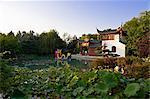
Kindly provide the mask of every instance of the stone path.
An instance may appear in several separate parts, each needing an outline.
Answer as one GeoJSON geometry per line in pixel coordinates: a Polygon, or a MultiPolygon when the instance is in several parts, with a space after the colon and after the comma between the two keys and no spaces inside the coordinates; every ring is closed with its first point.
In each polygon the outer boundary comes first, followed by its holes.
{"type": "Polygon", "coordinates": [[[86,55],[88,56],[78,54],[74,54],[70,56],[72,56],[72,59],[83,60],[92,60],[104,58],[101,56],[90,56],[86,55]]]}

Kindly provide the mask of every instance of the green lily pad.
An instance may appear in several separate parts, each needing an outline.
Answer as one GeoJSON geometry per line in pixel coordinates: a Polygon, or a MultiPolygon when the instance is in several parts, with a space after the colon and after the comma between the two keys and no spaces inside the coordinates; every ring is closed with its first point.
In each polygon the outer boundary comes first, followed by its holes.
{"type": "Polygon", "coordinates": [[[96,92],[100,93],[98,92],[106,93],[108,93],[106,92],[110,89],[109,88],[105,83],[98,83],[95,88],[96,92]]]}
{"type": "Polygon", "coordinates": [[[140,90],[140,85],[137,83],[130,83],[132,84],[128,84],[124,92],[124,94],[128,96],[128,97],[136,95],[136,92],[140,90]]]}

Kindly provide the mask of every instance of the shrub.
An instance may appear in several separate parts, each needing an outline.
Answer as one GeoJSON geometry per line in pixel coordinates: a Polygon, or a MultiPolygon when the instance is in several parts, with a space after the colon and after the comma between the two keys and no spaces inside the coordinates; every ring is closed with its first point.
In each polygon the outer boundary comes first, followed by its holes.
{"type": "Polygon", "coordinates": [[[106,57],[105,58],[97,59],[93,61],[90,67],[91,68],[103,68],[107,67],[110,68],[114,68],[116,65],[116,58],[112,58],[106,57]]]}
{"type": "Polygon", "coordinates": [[[13,78],[13,68],[12,68],[5,63],[7,62],[1,61],[0,62],[0,93],[4,94],[4,95],[10,92],[11,90],[10,91],[12,76],[13,78]]]}
{"type": "Polygon", "coordinates": [[[142,78],[140,77],[144,78],[148,78],[149,76],[149,70],[150,62],[145,61],[144,62],[142,58],[132,56],[130,57],[126,57],[126,63],[125,68],[124,68],[126,72],[125,75],[128,77],[133,78],[131,77],[138,78],[142,78]]]}
{"type": "Polygon", "coordinates": [[[90,68],[99,69],[104,69],[105,67],[109,67],[106,69],[110,69],[116,67],[114,66],[119,66],[120,68],[124,68],[125,73],[123,74],[127,77],[132,78],[132,77],[137,78],[141,78],[141,77],[145,78],[149,78],[150,71],[149,73],[150,62],[146,60],[144,60],[141,58],[133,56],[129,57],[127,57],[123,58],[125,57],[117,58],[104,58],[98,59],[93,61],[90,67],[90,68]]]}
{"type": "Polygon", "coordinates": [[[137,64],[142,64],[143,60],[141,58],[133,56],[130,56],[126,57],[127,64],[129,65],[139,63],[137,64]]]}
{"type": "Polygon", "coordinates": [[[142,64],[136,63],[137,64],[126,65],[125,69],[126,73],[125,76],[132,78],[134,77],[135,78],[149,78],[149,73],[150,75],[149,69],[150,63],[148,62],[143,62],[142,64]]]}
{"type": "Polygon", "coordinates": [[[126,66],[127,63],[127,59],[123,57],[119,58],[117,58],[116,61],[117,65],[121,67],[122,67],[126,66]]]}

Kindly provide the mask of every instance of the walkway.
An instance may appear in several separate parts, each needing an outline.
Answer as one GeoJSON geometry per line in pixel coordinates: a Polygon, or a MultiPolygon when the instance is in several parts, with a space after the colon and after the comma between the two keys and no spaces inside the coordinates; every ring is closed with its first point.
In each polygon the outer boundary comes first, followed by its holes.
{"type": "Polygon", "coordinates": [[[90,56],[86,55],[88,56],[78,54],[74,54],[70,56],[72,56],[72,59],[83,60],[91,60],[103,58],[102,56],[90,56]]]}

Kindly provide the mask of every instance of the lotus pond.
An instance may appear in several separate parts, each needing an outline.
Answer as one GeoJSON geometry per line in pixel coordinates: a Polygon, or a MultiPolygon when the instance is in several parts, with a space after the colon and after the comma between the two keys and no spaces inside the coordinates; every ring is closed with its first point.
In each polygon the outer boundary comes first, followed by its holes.
{"type": "Polygon", "coordinates": [[[71,59],[70,61],[68,60],[63,60],[65,61],[59,60],[56,61],[54,58],[45,57],[43,58],[30,59],[18,61],[13,64],[13,66],[20,67],[26,67],[32,69],[32,70],[39,69],[49,68],[50,66],[61,67],[66,65],[67,64],[73,67],[82,68],[88,68],[92,63],[92,61],[86,60],[81,60],[71,59]]]}
{"type": "MultiPolygon", "coordinates": [[[[125,99],[131,98],[135,99],[139,98],[144,99],[148,99],[149,95],[149,87],[150,81],[149,77],[145,76],[149,74],[148,69],[149,65],[146,61],[141,63],[141,67],[139,67],[139,65],[132,68],[127,64],[127,74],[129,75],[121,75],[123,74],[98,68],[97,67],[88,69],[89,66],[93,65],[93,62],[89,61],[81,61],[77,60],[65,61],[55,61],[54,58],[35,58],[29,57],[32,59],[23,59],[19,61],[12,63],[14,65],[14,69],[11,65],[4,62],[0,62],[1,70],[2,74],[1,72],[0,78],[2,79],[0,85],[2,86],[0,92],[5,94],[5,98],[9,97],[13,99],[38,99],[36,98],[43,99],[66,99],[70,98],[77,99],[75,98],[82,99],[92,98],[105,99],[120,99],[127,98],[125,99]],[[86,69],[79,69],[81,68],[88,68],[86,69]],[[76,68],[71,68],[74,67],[76,68]]],[[[102,66],[111,66],[110,62],[114,67],[114,59],[106,59],[103,61],[99,62],[95,62],[95,65],[102,66]],[[101,64],[105,62],[107,63],[103,64],[101,64]]],[[[118,59],[118,64],[120,63],[124,64],[123,62],[119,62],[123,59],[118,59]]],[[[132,62],[131,66],[134,65],[135,60],[134,58],[134,62],[132,62]]],[[[136,64],[141,61],[137,60],[136,64]]],[[[131,59],[130,62],[131,64],[131,59]]]]}

